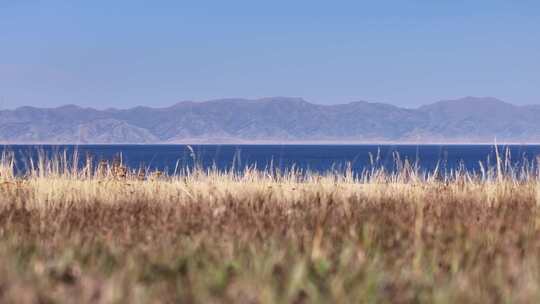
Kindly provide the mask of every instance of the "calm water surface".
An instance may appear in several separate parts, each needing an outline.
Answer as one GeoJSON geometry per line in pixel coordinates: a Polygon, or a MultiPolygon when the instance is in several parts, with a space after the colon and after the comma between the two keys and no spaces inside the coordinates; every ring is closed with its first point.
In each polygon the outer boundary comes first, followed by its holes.
{"type": "MultiPolygon", "coordinates": [[[[195,161],[207,168],[215,165],[219,169],[242,168],[253,166],[262,169],[271,166],[275,168],[286,169],[293,167],[320,172],[332,170],[343,170],[349,163],[355,173],[370,168],[372,163],[370,156],[375,160],[379,157],[378,165],[394,171],[396,154],[401,159],[417,162],[422,170],[431,171],[437,166],[446,170],[452,170],[461,166],[469,170],[478,170],[480,162],[494,164],[495,150],[494,145],[194,145],[190,146],[182,145],[84,145],[80,146],[64,145],[48,145],[42,146],[26,145],[0,146],[0,150],[13,151],[16,156],[18,169],[23,171],[30,158],[35,159],[40,151],[49,155],[65,151],[71,156],[76,149],[81,156],[90,155],[97,160],[103,159],[112,160],[120,155],[125,163],[130,167],[137,168],[141,166],[173,172],[177,166],[181,167],[192,166],[195,161]]],[[[507,148],[510,152],[513,163],[518,164],[526,160],[531,161],[540,155],[540,145],[512,145],[498,147],[501,152],[507,148]]]]}

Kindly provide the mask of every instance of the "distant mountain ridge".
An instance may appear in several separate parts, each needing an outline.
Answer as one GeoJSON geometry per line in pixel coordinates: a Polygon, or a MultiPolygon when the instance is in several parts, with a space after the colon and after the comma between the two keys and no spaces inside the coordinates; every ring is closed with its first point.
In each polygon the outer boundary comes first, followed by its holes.
{"type": "Polygon", "coordinates": [[[540,105],[518,106],[493,98],[468,97],[456,100],[441,101],[414,109],[402,108],[388,104],[361,101],[335,105],[323,105],[310,103],[300,98],[274,97],[254,100],[244,99],[227,99],[198,102],[185,101],[166,108],[137,107],[129,109],[115,109],[99,110],[71,105],[54,108],[21,107],[13,110],[0,110],[0,143],[55,143],[59,144],[164,143],[307,143],[311,142],[346,143],[402,142],[407,143],[434,143],[438,142],[455,143],[506,142],[540,142],[540,105]]]}

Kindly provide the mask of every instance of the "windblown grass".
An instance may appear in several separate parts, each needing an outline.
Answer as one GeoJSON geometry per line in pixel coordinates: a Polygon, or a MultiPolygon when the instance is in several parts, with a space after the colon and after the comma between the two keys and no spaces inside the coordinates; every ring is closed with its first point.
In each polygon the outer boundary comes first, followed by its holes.
{"type": "Polygon", "coordinates": [[[475,173],[464,171],[423,173],[407,162],[401,162],[397,174],[375,168],[357,176],[350,171],[319,174],[291,170],[287,172],[247,169],[240,172],[196,169],[182,170],[175,176],[126,168],[119,162],[94,164],[90,159],[84,167],[62,155],[52,159],[42,158],[21,177],[16,174],[11,154],[4,153],[0,165],[0,303],[308,303],[467,303],[536,303],[540,301],[540,181],[537,164],[522,164],[517,168],[504,159],[475,173]]]}

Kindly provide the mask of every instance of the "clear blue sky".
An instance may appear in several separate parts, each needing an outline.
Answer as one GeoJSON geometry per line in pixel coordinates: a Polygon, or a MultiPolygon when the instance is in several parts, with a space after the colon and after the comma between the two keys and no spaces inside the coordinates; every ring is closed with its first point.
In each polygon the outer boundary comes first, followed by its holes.
{"type": "Polygon", "coordinates": [[[223,1],[55,0],[0,0],[0,107],[10,108],[22,105],[53,106],[72,104],[102,108],[111,107],[125,108],[136,105],[165,106],[183,100],[203,100],[226,97],[298,96],[313,102],[327,104],[361,100],[376,101],[411,107],[439,100],[468,96],[493,96],[518,104],[540,103],[540,1],[462,0],[281,1],[231,0],[223,1]]]}

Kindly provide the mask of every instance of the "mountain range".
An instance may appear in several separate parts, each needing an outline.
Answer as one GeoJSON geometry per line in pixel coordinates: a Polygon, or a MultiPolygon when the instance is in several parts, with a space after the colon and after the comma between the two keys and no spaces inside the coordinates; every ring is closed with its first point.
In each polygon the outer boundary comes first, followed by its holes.
{"type": "Polygon", "coordinates": [[[0,143],[10,144],[23,143],[81,144],[94,143],[98,144],[125,143],[318,143],[481,143],[505,142],[520,143],[540,142],[540,105],[518,106],[493,98],[468,97],[456,100],[446,100],[412,109],[399,107],[388,104],[361,101],[335,105],[323,105],[310,103],[300,98],[274,97],[254,100],[242,99],[224,99],[201,102],[184,101],[165,108],[138,107],[127,109],[112,109],[100,110],[69,105],[56,108],[21,107],[11,110],[0,110],[0,143]]]}

